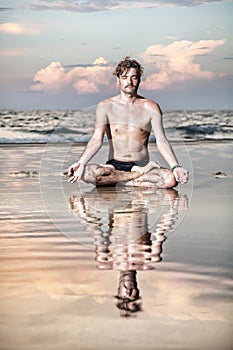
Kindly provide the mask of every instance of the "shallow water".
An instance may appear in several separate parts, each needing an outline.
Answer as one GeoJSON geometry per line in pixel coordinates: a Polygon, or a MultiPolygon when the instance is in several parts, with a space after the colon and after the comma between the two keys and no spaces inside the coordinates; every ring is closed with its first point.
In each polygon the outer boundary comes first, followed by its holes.
{"type": "Polygon", "coordinates": [[[81,152],[82,146],[70,148],[66,145],[36,146],[1,146],[0,180],[1,184],[1,266],[0,270],[1,296],[0,300],[1,314],[1,349],[45,349],[79,350],[118,349],[146,349],[232,349],[232,207],[233,193],[232,144],[190,144],[186,150],[179,144],[176,150],[191,171],[190,184],[170,191],[153,191],[149,189],[111,188],[97,190],[90,185],[68,183],[62,172],[81,152]],[[211,174],[219,171],[226,174],[216,178],[211,174]]]}

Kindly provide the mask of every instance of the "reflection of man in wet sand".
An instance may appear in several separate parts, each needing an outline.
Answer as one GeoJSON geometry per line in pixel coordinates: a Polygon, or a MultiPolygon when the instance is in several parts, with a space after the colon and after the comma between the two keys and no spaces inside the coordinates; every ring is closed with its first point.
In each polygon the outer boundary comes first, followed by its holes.
{"type": "Polygon", "coordinates": [[[140,292],[137,286],[137,282],[136,278],[137,272],[136,270],[128,270],[124,271],[120,271],[120,274],[118,290],[116,297],[117,299],[117,306],[121,311],[121,315],[125,317],[128,317],[136,313],[136,312],[141,311],[141,307],[140,292]]]}
{"type": "Polygon", "coordinates": [[[96,247],[96,260],[100,269],[135,270],[145,270],[153,268],[150,263],[161,261],[162,245],[166,239],[166,235],[174,226],[178,218],[180,212],[187,209],[187,197],[178,193],[175,189],[153,191],[152,195],[148,195],[148,191],[141,189],[134,189],[126,191],[118,191],[113,188],[99,188],[87,192],[82,196],[74,196],[70,197],[70,207],[74,214],[78,214],[79,218],[92,227],[94,234],[94,243],[96,247]]]}
{"type": "Polygon", "coordinates": [[[117,296],[117,306],[121,311],[121,315],[128,316],[140,310],[141,306],[136,278],[137,270],[146,270],[154,268],[151,264],[161,261],[162,247],[166,239],[166,234],[173,228],[178,217],[179,212],[187,209],[187,197],[183,195],[179,195],[174,189],[153,191],[151,196],[148,196],[147,190],[139,189],[126,190],[117,192],[114,188],[96,188],[80,197],[74,196],[70,197],[70,206],[73,212],[83,219],[89,225],[93,226],[94,238],[94,243],[96,247],[96,259],[99,269],[107,269],[120,270],[120,275],[117,296]],[[149,215],[151,215],[155,223],[149,229],[149,215]],[[155,212],[159,212],[159,218],[157,221],[155,212]],[[163,208],[163,213],[161,213],[159,207],[163,208]],[[148,212],[152,209],[152,213],[148,212]]]}
{"type": "Polygon", "coordinates": [[[114,74],[117,76],[117,80],[120,90],[120,94],[99,103],[96,112],[96,122],[93,135],[88,143],[84,152],[78,162],[72,164],[69,168],[68,174],[71,183],[81,180],[98,185],[112,185],[120,182],[130,186],[138,186],[147,187],[152,185],[162,188],[170,188],[176,186],[177,182],[184,183],[188,182],[188,173],[179,163],[170,144],[165,135],[162,120],[162,114],[158,104],[137,94],[143,70],[142,66],[134,60],[127,57],[116,66],[114,74]],[[172,170],[161,168],[156,162],[150,162],[148,148],[149,135],[153,129],[158,149],[172,170]],[[109,142],[109,154],[107,164],[103,166],[99,165],[87,165],[101,147],[106,132],[109,142]]]}

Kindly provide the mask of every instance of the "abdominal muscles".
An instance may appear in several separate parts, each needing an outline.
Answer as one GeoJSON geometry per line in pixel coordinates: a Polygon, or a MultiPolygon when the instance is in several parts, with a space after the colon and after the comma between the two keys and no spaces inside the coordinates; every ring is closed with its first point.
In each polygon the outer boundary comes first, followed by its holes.
{"type": "Polygon", "coordinates": [[[148,151],[146,146],[136,141],[128,140],[117,139],[113,139],[112,141],[113,147],[113,158],[120,161],[140,161],[148,159],[148,151]]]}
{"type": "Polygon", "coordinates": [[[113,123],[108,135],[111,146],[111,152],[113,158],[120,161],[140,161],[148,159],[148,154],[147,145],[149,136],[149,132],[138,126],[130,126],[126,123],[118,124],[120,123],[113,123]]]}

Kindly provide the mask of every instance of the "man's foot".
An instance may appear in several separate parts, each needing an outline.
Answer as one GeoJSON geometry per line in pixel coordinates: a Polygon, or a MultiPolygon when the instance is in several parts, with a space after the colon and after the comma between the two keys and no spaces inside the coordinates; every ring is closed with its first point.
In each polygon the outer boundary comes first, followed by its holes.
{"type": "Polygon", "coordinates": [[[101,164],[100,166],[104,168],[110,168],[115,170],[115,167],[111,164],[101,164]]]}
{"type": "Polygon", "coordinates": [[[146,166],[142,167],[136,165],[132,167],[131,172],[134,171],[140,172],[141,174],[145,174],[152,170],[152,169],[159,168],[160,168],[160,165],[154,161],[150,161],[146,166]]]}
{"type": "Polygon", "coordinates": [[[134,179],[136,180],[132,180],[125,182],[125,184],[123,185],[133,187],[150,188],[158,188],[157,184],[146,180],[140,179],[134,179]]]}

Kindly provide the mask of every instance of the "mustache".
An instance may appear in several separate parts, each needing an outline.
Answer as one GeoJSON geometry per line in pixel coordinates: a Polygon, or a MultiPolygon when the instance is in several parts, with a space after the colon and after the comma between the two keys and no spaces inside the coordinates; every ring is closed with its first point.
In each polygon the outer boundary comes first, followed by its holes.
{"type": "Polygon", "coordinates": [[[130,84],[126,86],[126,88],[129,87],[136,87],[136,85],[134,85],[130,84]]]}

